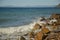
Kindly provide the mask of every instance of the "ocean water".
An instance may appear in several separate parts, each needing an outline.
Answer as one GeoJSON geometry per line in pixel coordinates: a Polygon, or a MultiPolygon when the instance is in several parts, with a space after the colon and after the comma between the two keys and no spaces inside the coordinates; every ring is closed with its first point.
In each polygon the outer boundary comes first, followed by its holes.
{"type": "MultiPolygon", "coordinates": [[[[11,8],[6,8],[5,6],[4,8],[0,8],[0,30],[4,30],[4,29],[1,29],[1,28],[11,28],[12,27],[13,28],[13,27],[22,27],[23,26],[25,28],[28,25],[30,28],[32,24],[35,20],[39,19],[41,16],[49,17],[51,14],[53,14],[53,13],[60,13],[60,8],[50,8],[50,7],[49,8],[13,8],[11,7],[11,8]],[[23,25],[26,25],[26,26],[23,25]]],[[[9,30],[10,31],[10,30],[14,30],[14,29],[11,29],[9,30]]],[[[5,30],[7,30],[5,29],[5,30]]],[[[5,31],[5,32],[7,32],[5,31]]]]}
{"type": "Polygon", "coordinates": [[[41,16],[46,16],[47,17],[53,13],[60,13],[60,9],[58,8],[0,8],[0,27],[14,27],[24,25],[30,24],[32,21],[41,16]]]}

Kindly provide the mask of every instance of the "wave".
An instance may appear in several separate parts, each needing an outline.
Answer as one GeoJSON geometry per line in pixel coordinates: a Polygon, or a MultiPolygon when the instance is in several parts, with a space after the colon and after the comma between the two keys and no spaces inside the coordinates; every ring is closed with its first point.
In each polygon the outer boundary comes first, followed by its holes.
{"type": "Polygon", "coordinates": [[[32,29],[36,22],[33,22],[27,25],[19,26],[18,27],[16,26],[17,27],[12,27],[4,28],[0,28],[0,33],[11,34],[15,32],[18,32],[29,31],[32,29]]]}
{"type": "Polygon", "coordinates": [[[35,25],[37,20],[35,20],[39,18],[38,17],[34,20],[32,20],[32,22],[28,24],[20,26],[10,26],[8,27],[9,26],[5,27],[1,26],[3,27],[0,26],[0,33],[6,34],[10,34],[15,33],[27,31],[31,31],[31,30],[34,26],[35,25]]]}

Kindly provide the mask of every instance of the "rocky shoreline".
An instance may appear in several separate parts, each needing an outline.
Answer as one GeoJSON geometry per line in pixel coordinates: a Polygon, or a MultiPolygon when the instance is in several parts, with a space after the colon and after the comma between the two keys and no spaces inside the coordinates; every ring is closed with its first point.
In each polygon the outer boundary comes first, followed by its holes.
{"type": "Polygon", "coordinates": [[[40,23],[36,23],[32,30],[29,34],[30,38],[30,40],[60,40],[60,14],[52,14],[49,19],[46,19],[42,17],[43,18],[39,21],[45,21],[46,23],[42,22],[39,24],[40,23]],[[48,27],[49,27],[49,28],[48,29],[48,27]],[[50,30],[49,31],[49,29],[50,29],[50,30]]]}
{"type": "MultiPolygon", "coordinates": [[[[0,40],[60,40],[60,14],[55,13],[53,14],[48,18],[42,17],[41,17],[39,21],[40,22],[38,22],[32,27],[31,31],[27,32],[28,33],[23,32],[24,34],[23,35],[19,33],[16,33],[18,34],[11,37],[6,36],[8,37],[4,39],[5,38],[1,38],[2,36],[0,34],[0,40]]],[[[11,36],[10,34],[9,36],[11,36]]],[[[12,35],[13,35],[13,34],[12,33],[12,35]]]]}

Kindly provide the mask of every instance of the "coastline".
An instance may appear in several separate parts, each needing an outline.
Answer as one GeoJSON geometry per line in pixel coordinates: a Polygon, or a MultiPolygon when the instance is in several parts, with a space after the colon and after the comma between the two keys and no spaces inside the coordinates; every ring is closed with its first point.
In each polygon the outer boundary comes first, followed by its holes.
{"type": "MultiPolygon", "coordinates": [[[[35,38],[32,37],[33,36],[32,34],[29,34],[35,32],[35,34],[37,33],[37,35],[34,35],[39,37],[38,40],[40,38],[39,35],[40,35],[40,31],[41,33],[44,34],[41,32],[42,29],[40,27],[44,28],[44,26],[46,26],[45,28],[47,28],[48,30],[45,31],[45,29],[43,29],[44,31],[43,32],[49,32],[49,31],[52,31],[49,34],[53,32],[55,33],[55,32],[59,32],[58,29],[54,28],[55,25],[57,28],[58,24],[51,23],[50,21],[57,22],[58,20],[56,21],[56,19],[52,19],[51,20],[49,18],[46,19],[47,21],[45,21],[45,19],[43,19],[43,17],[42,18],[41,17],[39,21],[37,21],[28,25],[25,25],[20,27],[12,27],[12,28],[6,28],[4,29],[4,28],[2,28],[0,29],[0,35],[3,35],[2,37],[4,37],[4,34],[6,37],[5,39],[7,39],[7,36],[8,36],[8,38],[10,38],[12,40],[12,38],[13,38],[13,40],[17,40],[17,39],[20,40],[21,36],[23,36],[23,38],[22,39],[25,38],[26,40],[34,39],[35,40],[35,38]],[[31,38],[29,38],[29,36],[31,36],[31,38]],[[48,25],[47,22],[50,24],[48,25]],[[51,28],[53,28],[52,30],[51,28]],[[24,35],[26,35],[24,36],[24,35]],[[20,37],[18,38],[18,37],[20,37]],[[42,20],[41,19],[42,19],[42,20]],[[41,21],[40,20],[41,20],[41,21]],[[40,22],[39,22],[40,21],[40,22]],[[10,37],[11,37],[11,38],[10,37]],[[14,38],[13,38],[14,37],[14,38]],[[28,37],[28,38],[27,37],[28,37]],[[15,39],[16,38],[16,39],[15,39]]],[[[54,13],[51,17],[53,18],[54,17],[55,18],[55,16],[52,16],[55,15],[54,13]]],[[[60,14],[55,14],[60,16],[60,14]]],[[[58,16],[56,16],[57,18],[58,16]]],[[[42,37],[42,35],[41,36],[42,37]]],[[[2,39],[1,37],[0,37],[2,39]]],[[[45,34],[45,33],[44,33],[45,34]]],[[[37,38],[37,37],[36,37],[37,38]]],[[[4,38],[3,38],[4,39],[4,38]]]]}

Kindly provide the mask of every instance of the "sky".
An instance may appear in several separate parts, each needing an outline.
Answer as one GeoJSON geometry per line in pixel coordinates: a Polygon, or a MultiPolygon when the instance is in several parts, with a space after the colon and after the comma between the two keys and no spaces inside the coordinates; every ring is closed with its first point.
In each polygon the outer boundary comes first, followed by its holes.
{"type": "Polygon", "coordinates": [[[60,0],[0,0],[0,7],[38,7],[47,6],[51,6],[56,5],[60,3],[60,0]]]}

